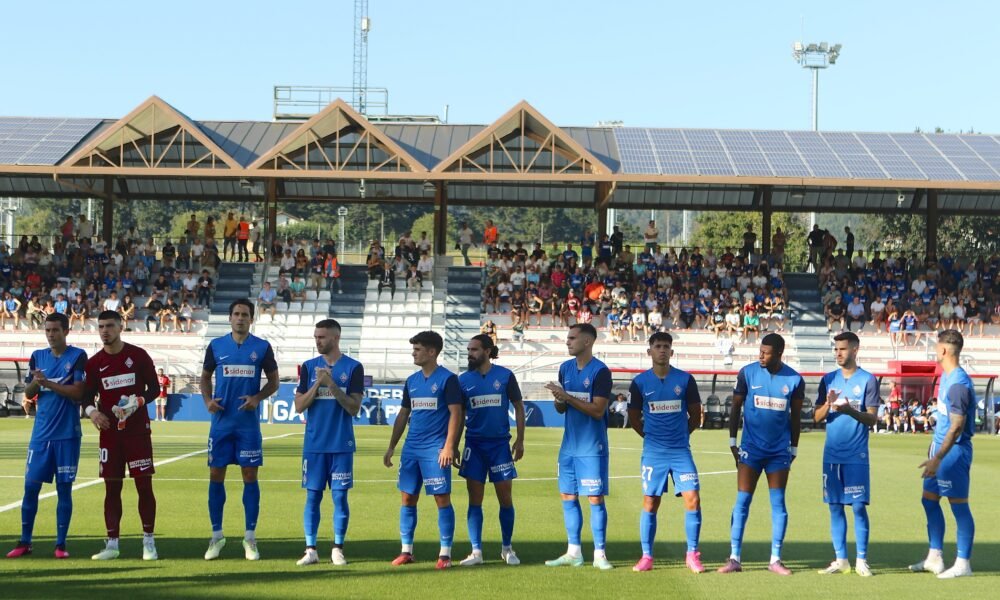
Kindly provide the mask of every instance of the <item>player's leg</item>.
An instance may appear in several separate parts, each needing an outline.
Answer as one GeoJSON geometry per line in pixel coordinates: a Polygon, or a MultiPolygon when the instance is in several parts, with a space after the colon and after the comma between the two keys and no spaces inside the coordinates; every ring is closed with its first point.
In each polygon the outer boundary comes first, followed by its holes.
{"type": "Polygon", "coordinates": [[[441,468],[437,458],[437,452],[419,459],[419,468],[424,484],[424,490],[426,494],[433,497],[438,510],[438,524],[440,544],[440,549],[436,569],[446,569],[452,567],[451,556],[454,536],[455,522],[455,513],[451,501],[451,467],[441,468]]]}
{"type": "Polygon", "coordinates": [[[417,523],[417,505],[421,486],[423,481],[417,459],[401,455],[397,486],[401,493],[400,521],[401,549],[400,555],[391,562],[395,566],[413,563],[413,544],[414,534],[417,523]]]}
{"type": "Polygon", "coordinates": [[[643,572],[652,570],[654,562],[653,557],[653,551],[657,527],[657,512],[660,505],[661,496],[666,490],[669,467],[665,461],[643,455],[640,461],[640,478],[643,490],[643,509],[640,515],[640,541],[642,556],[633,568],[634,572],[643,572]]]}
{"type": "Polygon", "coordinates": [[[56,472],[55,476],[57,493],[57,530],[55,554],[56,558],[68,558],[69,555],[66,550],[66,541],[73,511],[72,488],[76,478],[79,460],[81,444],[81,438],[66,440],[55,443],[56,457],[56,472]]]}
{"type": "Polygon", "coordinates": [[[467,527],[472,550],[469,556],[459,562],[460,566],[473,566],[482,564],[482,532],[484,519],[482,505],[484,499],[485,485],[487,478],[488,464],[479,448],[467,442],[463,452],[459,475],[465,479],[468,496],[467,527]]]}
{"type": "Polygon", "coordinates": [[[495,491],[499,505],[499,519],[502,539],[501,558],[508,565],[519,565],[520,561],[514,552],[512,546],[512,539],[515,521],[515,511],[512,497],[513,479],[495,482],[495,491]]]}
{"type": "Polygon", "coordinates": [[[909,566],[910,570],[916,572],[928,571],[937,574],[942,573],[945,569],[942,555],[945,530],[945,517],[940,505],[940,491],[937,483],[937,479],[932,477],[923,479],[923,493],[921,502],[925,512],[927,521],[927,530],[929,545],[928,553],[925,559],[909,566]]]}
{"type": "Polygon", "coordinates": [[[572,457],[559,454],[557,466],[557,473],[558,485],[563,508],[564,522],[568,540],[567,552],[558,558],[545,562],[546,566],[582,566],[583,562],[581,541],[582,525],[583,517],[578,498],[579,488],[575,462],[572,457]]]}
{"type": "Polygon", "coordinates": [[[753,460],[741,448],[740,453],[740,462],[737,467],[737,484],[738,490],[731,517],[731,554],[726,563],[718,569],[718,573],[730,573],[742,571],[741,562],[741,553],[744,533],[754,492],[764,466],[753,460]]]}
{"type": "Polygon", "coordinates": [[[123,436],[112,433],[100,436],[100,475],[104,480],[105,485],[104,516],[107,534],[106,544],[103,550],[92,556],[92,560],[111,560],[119,557],[119,544],[120,524],[122,513],[122,501],[121,496],[125,471],[125,456],[120,441],[123,436]]]}
{"type": "Polygon", "coordinates": [[[939,481],[951,481],[952,485],[949,489],[943,490],[941,495],[947,497],[956,521],[957,557],[954,565],[939,575],[939,578],[946,579],[973,575],[970,562],[975,533],[975,523],[968,502],[970,483],[970,473],[972,453],[970,448],[955,445],[948,453],[942,462],[937,474],[939,481]]]}
{"type": "Polygon", "coordinates": [[[244,485],[242,499],[245,518],[245,533],[243,541],[246,560],[259,560],[260,556],[256,541],[255,532],[260,510],[260,489],[258,479],[258,466],[241,466],[241,472],[244,485]]]}
{"type": "Polygon", "coordinates": [[[317,542],[318,530],[321,517],[321,507],[324,491],[329,481],[328,458],[332,455],[325,453],[304,453],[302,460],[302,486],[306,493],[306,500],[303,512],[303,527],[306,547],[303,557],[296,562],[299,567],[318,563],[317,542]]]}
{"type": "Polygon", "coordinates": [[[348,492],[353,486],[353,453],[346,452],[333,454],[332,459],[333,463],[330,476],[331,493],[333,505],[333,524],[334,542],[331,554],[331,560],[334,565],[341,566],[348,565],[343,549],[350,518],[350,511],[348,501],[348,492]]]}
{"type": "Polygon", "coordinates": [[[582,457],[577,460],[577,471],[580,475],[582,493],[587,494],[591,510],[591,526],[594,543],[594,557],[593,566],[601,570],[609,570],[613,568],[606,556],[606,539],[608,515],[604,497],[609,493],[608,478],[608,456],[602,457],[582,457]]]}
{"type": "Polygon", "coordinates": [[[32,547],[33,529],[37,513],[39,495],[44,482],[51,482],[55,473],[55,463],[53,454],[50,450],[50,442],[43,442],[35,444],[30,444],[27,453],[24,489],[21,506],[22,529],[20,541],[7,555],[8,558],[16,558],[32,553],[32,547]]]}
{"type": "Polygon", "coordinates": [[[700,544],[700,534],[702,519],[700,501],[700,483],[698,474],[692,455],[688,452],[683,455],[672,460],[670,469],[674,484],[675,493],[680,495],[683,499],[685,507],[685,522],[686,544],[685,564],[693,573],[701,573],[705,571],[701,561],[700,544]]]}
{"type": "Polygon", "coordinates": [[[775,470],[766,473],[768,481],[772,520],[772,540],[769,570],[780,575],[790,575],[791,571],[784,566],[781,560],[781,553],[787,528],[788,515],[785,500],[785,492],[789,475],[790,459],[784,456],[770,462],[767,467],[775,470]]]}
{"type": "Polygon", "coordinates": [[[844,465],[829,463],[824,463],[822,476],[823,480],[823,501],[827,503],[830,514],[831,539],[835,554],[835,559],[829,566],[819,571],[819,574],[827,574],[850,573],[850,565],[847,553],[847,524],[844,504],[849,502],[844,501],[844,480],[843,471],[844,465]]]}
{"type": "Polygon", "coordinates": [[[156,513],[156,500],[153,492],[152,477],[155,471],[151,438],[148,434],[140,436],[122,436],[122,444],[130,475],[136,488],[138,499],[138,509],[143,531],[143,560],[157,560],[158,556],[155,546],[154,536],[156,513]]]}
{"type": "Polygon", "coordinates": [[[230,435],[223,435],[218,432],[210,431],[208,439],[208,464],[210,471],[208,497],[208,509],[212,531],[209,546],[205,554],[205,560],[213,560],[218,558],[226,542],[223,532],[223,519],[226,496],[225,482],[228,464],[236,464],[236,450],[234,437],[230,435]]]}

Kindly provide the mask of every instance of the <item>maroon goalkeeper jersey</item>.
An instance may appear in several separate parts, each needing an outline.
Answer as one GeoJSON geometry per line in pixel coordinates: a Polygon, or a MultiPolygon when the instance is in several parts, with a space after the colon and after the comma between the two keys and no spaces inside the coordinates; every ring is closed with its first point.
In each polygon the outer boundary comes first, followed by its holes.
{"type": "MultiPolygon", "coordinates": [[[[111,411],[112,407],[118,404],[122,396],[134,395],[152,399],[159,391],[156,369],[153,362],[145,350],[133,345],[125,343],[121,351],[113,355],[102,350],[93,355],[86,363],[85,378],[88,394],[99,394],[98,409],[114,424],[118,421],[111,411]]],[[[121,433],[128,435],[148,435],[150,431],[150,423],[147,408],[141,407],[127,419],[125,428],[121,433]]],[[[113,424],[111,429],[101,434],[117,432],[113,424]]]]}

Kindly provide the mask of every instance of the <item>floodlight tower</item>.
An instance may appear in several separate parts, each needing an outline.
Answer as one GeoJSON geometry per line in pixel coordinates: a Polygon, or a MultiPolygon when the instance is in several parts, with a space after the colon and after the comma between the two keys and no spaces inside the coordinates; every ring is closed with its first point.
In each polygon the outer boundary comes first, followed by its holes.
{"type": "MultiPolygon", "coordinates": [[[[792,44],[793,52],[793,57],[799,65],[812,71],[813,86],[812,91],[812,131],[818,131],[818,101],[819,71],[835,64],[839,56],[842,46],[841,44],[836,44],[831,47],[825,42],[818,44],[812,43],[805,45],[800,40],[792,44]]],[[[816,212],[811,212],[809,230],[816,224],[816,212]]]]}
{"type": "Polygon", "coordinates": [[[367,67],[368,45],[368,34],[371,28],[371,21],[368,15],[368,0],[354,0],[354,44],[353,67],[353,94],[352,103],[354,108],[362,115],[366,115],[367,103],[367,67]]]}

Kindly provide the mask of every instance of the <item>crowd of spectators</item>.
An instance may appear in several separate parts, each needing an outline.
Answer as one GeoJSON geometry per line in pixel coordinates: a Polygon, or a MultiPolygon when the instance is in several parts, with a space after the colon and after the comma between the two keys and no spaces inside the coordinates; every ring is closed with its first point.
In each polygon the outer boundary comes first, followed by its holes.
{"type": "MultiPolygon", "coordinates": [[[[725,248],[717,255],[713,249],[661,247],[653,220],[644,233],[644,245],[633,250],[618,227],[599,240],[590,230],[583,232],[578,242],[553,245],[548,251],[538,242],[530,250],[520,241],[488,246],[482,298],[484,312],[509,313],[516,335],[533,323],[539,327],[547,318],[554,327],[585,321],[605,328],[614,342],[644,340],[653,332],[668,329],[701,329],[738,340],[754,342],[761,332],[772,328],[783,331],[787,304],[780,253],[764,256],[755,252],[756,236],[748,226],[742,249],[725,248]]],[[[775,233],[784,248],[783,234],[780,229],[775,233]]]]}
{"type": "MultiPolygon", "coordinates": [[[[422,232],[419,239],[413,239],[411,231],[407,231],[398,241],[390,257],[378,240],[372,240],[366,259],[369,278],[378,282],[378,292],[379,298],[385,289],[389,289],[390,299],[394,299],[398,280],[409,291],[418,291],[423,289],[423,282],[432,278],[434,265],[431,243],[426,232],[422,232]]],[[[467,246],[463,252],[467,254],[467,246]]]]}

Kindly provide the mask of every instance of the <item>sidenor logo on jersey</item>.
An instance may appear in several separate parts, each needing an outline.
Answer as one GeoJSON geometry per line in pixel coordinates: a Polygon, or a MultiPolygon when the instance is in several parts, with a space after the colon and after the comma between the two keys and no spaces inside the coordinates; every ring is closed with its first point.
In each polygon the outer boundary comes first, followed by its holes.
{"type": "Polygon", "coordinates": [[[681,400],[665,400],[661,401],[652,401],[648,403],[649,411],[650,414],[676,413],[681,411],[681,400]]]}
{"type": "Polygon", "coordinates": [[[474,396],[470,398],[471,409],[494,407],[499,407],[501,404],[501,395],[497,394],[489,394],[485,395],[474,396]]]}
{"type": "Polygon", "coordinates": [[[223,376],[228,377],[251,378],[255,376],[256,373],[254,365],[223,365],[223,376]]]}
{"type": "Polygon", "coordinates": [[[787,404],[787,398],[779,398],[764,396],[754,396],[754,406],[759,409],[781,411],[785,411],[787,404]]]}
{"type": "Polygon", "coordinates": [[[135,385],[136,379],[135,373],[129,373],[125,374],[106,377],[101,379],[102,385],[105,390],[111,390],[135,385]]]}
{"type": "Polygon", "coordinates": [[[438,402],[436,397],[421,397],[419,398],[411,398],[411,410],[436,410],[438,406],[438,402]]]}

